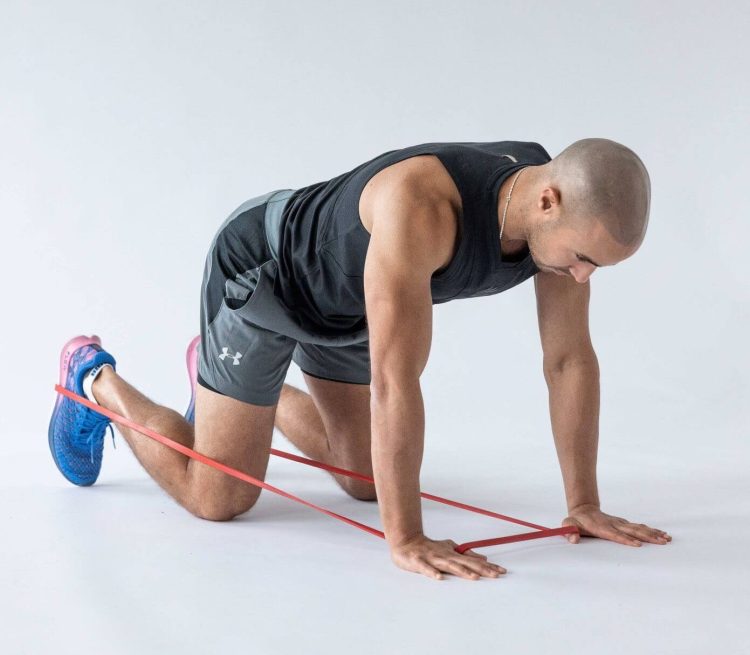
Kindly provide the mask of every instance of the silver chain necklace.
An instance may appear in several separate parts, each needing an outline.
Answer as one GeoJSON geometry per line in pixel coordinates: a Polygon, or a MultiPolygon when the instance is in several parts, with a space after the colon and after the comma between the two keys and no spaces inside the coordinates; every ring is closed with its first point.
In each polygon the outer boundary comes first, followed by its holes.
{"type": "Polygon", "coordinates": [[[509,192],[507,196],[506,204],[504,209],[500,231],[499,241],[501,242],[507,211],[511,197],[514,186],[520,175],[526,167],[523,167],[517,174],[511,185],[509,192]]]}

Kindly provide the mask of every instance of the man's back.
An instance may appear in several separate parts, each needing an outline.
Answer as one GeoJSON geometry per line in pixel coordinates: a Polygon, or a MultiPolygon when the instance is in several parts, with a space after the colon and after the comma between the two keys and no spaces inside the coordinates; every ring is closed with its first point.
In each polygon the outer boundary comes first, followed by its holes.
{"type": "MultiPolygon", "coordinates": [[[[538,144],[530,142],[502,141],[498,142],[461,142],[425,143],[386,152],[337,177],[297,189],[287,202],[279,226],[278,272],[274,284],[274,295],[298,315],[301,322],[311,330],[333,335],[359,332],[366,327],[363,273],[371,233],[360,210],[376,193],[378,180],[407,159],[432,155],[443,169],[437,193],[447,193],[447,200],[456,208],[455,246],[449,262],[433,275],[431,285],[434,304],[456,299],[501,292],[529,278],[538,271],[528,252],[512,260],[501,258],[498,241],[497,196],[500,185],[513,172],[526,165],[540,165],[550,160],[549,154],[538,144]]],[[[434,175],[435,165],[422,167],[425,175],[434,175]]],[[[405,174],[413,175],[416,167],[404,167],[405,174]]]]}

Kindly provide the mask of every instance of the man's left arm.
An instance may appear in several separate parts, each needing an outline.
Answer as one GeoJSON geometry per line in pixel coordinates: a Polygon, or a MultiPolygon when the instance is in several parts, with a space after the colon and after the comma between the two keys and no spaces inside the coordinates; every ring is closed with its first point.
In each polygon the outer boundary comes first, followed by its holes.
{"type": "MultiPolygon", "coordinates": [[[[543,351],[543,369],[549,392],[550,416],[555,445],[564,483],[568,514],[561,525],[575,525],[581,535],[604,538],[627,545],[640,546],[642,541],[665,544],[672,538],[663,531],[601,512],[596,475],[600,397],[598,361],[590,339],[588,321],[590,281],[581,284],[571,278],[541,271],[534,276],[539,327],[543,351]]],[[[573,543],[579,542],[579,536],[574,534],[567,537],[573,543]]]]}

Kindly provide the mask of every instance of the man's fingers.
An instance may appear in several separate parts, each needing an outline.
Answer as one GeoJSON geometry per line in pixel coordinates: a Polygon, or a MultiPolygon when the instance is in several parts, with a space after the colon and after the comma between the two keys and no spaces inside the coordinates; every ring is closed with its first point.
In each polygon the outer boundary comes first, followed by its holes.
{"type": "Polygon", "coordinates": [[[426,540],[421,552],[416,548],[410,549],[393,549],[392,556],[395,563],[402,568],[425,575],[434,579],[442,579],[445,573],[452,574],[466,579],[475,580],[483,576],[495,578],[506,572],[504,568],[488,561],[486,557],[473,551],[463,554],[455,552],[456,543],[446,539],[441,542],[426,540]]]}
{"type": "Polygon", "coordinates": [[[472,550],[468,550],[461,554],[475,558],[486,564],[486,566],[476,570],[480,572],[493,573],[491,572],[503,573],[507,572],[505,568],[488,561],[488,557],[485,555],[472,550]]]}
{"type": "Polygon", "coordinates": [[[500,566],[488,561],[488,557],[470,550],[465,552],[462,554],[479,560],[477,561],[478,566],[473,569],[485,575],[489,574],[489,575],[505,573],[507,570],[500,566]]]}
{"type": "Polygon", "coordinates": [[[481,575],[492,577],[498,577],[500,574],[505,572],[505,569],[493,563],[487,562],[473,558],[475,559],[465,560],[462,563],[469,568],[481,575]]]}
{"type": "Polygon", "coordinates": [[[422,559],[418,559],[417,562],[417,571],[427,576],[435,579],[442,580],[443,576],[439,570],[422,559]]]}
{"type": "Polygon", "coordinates": [[[452,573],[459,575],[467,579],[475,580],[480,578],[481,574],[475,571],[469,566],[453,560],[449,560],[448,565],[452,573]]]}
{"type": "Polygon", "coordinates": [[[474,579],[480,576],[477,574],[458,562],[454,560],[443,557],[433,557],[431,560],[431,564],[437,567],[442,571],[469,579],[474,579]]]}
{"type": "Polygon", "coordinates": [[[643,524],[628,523],[618,527],[618,529],[632,536],[651,543],[667,543],[666,533],[649,527],[643,524]]]}
{"type": "Polygon", "coordinates": [[[611,527],[603,532],[606,538],[621,544],[633,546],[640,546],[641,542],[628,534],[612,527],[611,527]]]}
{"type": "Polygon", "coordinates": [[[491,563],[488,563],[480,566],[474,569],[481,574],[490,577],[497,577],[507,572],[503,567],[498,566],[491,563]]]}
{"type": "Polygon", "coordinates": [[[603,538],[626,545],[635,546],[641,546],[640,542],[628,534],[620,531],[621,526],[619,522],[615,521],[590,525],[588,529],[578,520],[568,517],[563,521],[563,525],[574,525],[578,530],[579,534],[569,534],[568,537],[572,543],[577,543],[581,535],[603,538]]]}
{"type": "Polygon", "coordinates": [[[568,517],[562,524],[573,525],[578,528],[579,535],[568,535],[569,539],[581,535],[592,536],[606,539],[626,545],[635,546],[640,546],[642,542],[625,532],[621,531],[622,526],[619,521],[610,521],[603,523],[598,522],[586,528],[577,520],[568,517]]]}
{"type": "Polygon", "coordinates": [[[464,561],[463,564],[467,566],[481,575],[485,575],[493,577],[497,577],[497,575],[508,572],[504,568],[491,562],[489,562],[487,556],[470,549],[459,554],[459,556],[471,557],[479,561],[475,565],[473,562],[468,562],[464,561]]]}
{"type": "Polygon", "coordinates": [[[506,572],[504,568],[494,564],[482,561],[477,558],[465,558],[459,555],[458,558],[440,558],[432,561],[433,565],[438,566],[442,569],[452,573],[473,579],[481,576],[492,577],[496,577],[506,572]]]}
{"type": "Polygon", "coordinates": [[[592,536],[606,539],[626,545],[638,547],[644,542],[659,544],[667,544],[673,539],[669,534],[641,523],[633,523],[621,517],[604,514],[600,512],[585,513],[578,517],[568,516],[562,522],[562,526],[575,526],[578,530],[579,535],[573,534],[566,535],[570,543],[578,543],[581,536],[592,536]]]}

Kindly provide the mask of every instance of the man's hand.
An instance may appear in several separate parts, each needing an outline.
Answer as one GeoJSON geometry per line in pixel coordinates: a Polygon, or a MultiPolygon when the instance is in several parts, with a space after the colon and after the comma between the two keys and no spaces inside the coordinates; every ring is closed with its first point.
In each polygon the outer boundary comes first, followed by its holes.
{"type": "Polygon", "coordinates": [[[502,574],[506,573],[506,569],[488,561],[487,557],[468,549],[463,555],[454,550],[458,544],[452,540],[433,540],[420,535],[404,543],[391,547],[391,556],[394,563],[402,569],[419,573],[437,579],[443,579],[442,572],[451,573],[470,580],[478,580],[482,575],[495,578],[502,574]]]}
{"type": "MultiPolygon", "coordinates": [[[[671,541],[672,537],[665,532],[642,524],[632,523],[622,518],[603,513],[598,507],[591,505],[581,505],[570,510],[569,516],[562,521],[562,526],[574,526],[578,528],[580,535],[595,537],[611,540],[626,545],[641,546],[642,541],[663,545],[671,541]]],[[[581,536],[574,534],[569,534],[567,539],[572,543],[578,543],[581,536]]]]}

